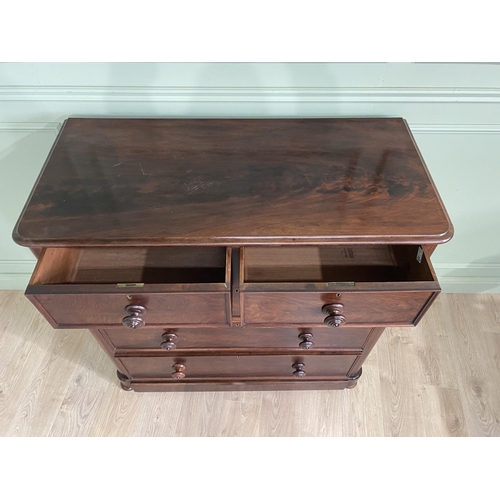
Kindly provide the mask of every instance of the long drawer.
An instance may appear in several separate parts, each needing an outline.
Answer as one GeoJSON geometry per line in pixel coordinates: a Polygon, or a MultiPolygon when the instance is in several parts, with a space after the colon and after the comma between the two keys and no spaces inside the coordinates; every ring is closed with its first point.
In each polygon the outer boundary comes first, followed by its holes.
{"type": "Polygon", "coordinates": [[[138,330],[132,330],[125,328],[114,328],[100,329],[100,333],[117,349],[171,350],[169,351],[222,349],[231,350],[246,349],[256,352],[267,349],[281,349],[303,351],[308,350],[341,349],[362,349],[372,331],[372,328],[347,328],[337,329],[315,328],[310,329],[302,328],[228,328],[201,329],[185,328],[181,329],[167,328],[162,329],[146,328],[138,330]]]}
{"type": "Polygon", "coordinates": [[[355,355],[322,355],[296,356],[292,355],[276,356],[245,356],[196,356],[180,357],[176,356],[148,357],[121,357],[120,361],[129,373],[131,379],[161,379],[175,381],[198,379],[263,379],[270,378],[275,379],[301,380],[333,378],[346,378],[356,359],[355,355]]]}
{"type": "Polygon", "coordinates": [[[27,289],[26,294],[53,326],[59,328],[76,328],[98,326],[123,326],[133,329],[149,326],[174,326],[195,325],[211,327],[230,324],[230,249],[218,247],[196,248],[165,247],[161,248],[91,248],[87,249],[69,248],[48,248],[43,250],[27,289]]]}

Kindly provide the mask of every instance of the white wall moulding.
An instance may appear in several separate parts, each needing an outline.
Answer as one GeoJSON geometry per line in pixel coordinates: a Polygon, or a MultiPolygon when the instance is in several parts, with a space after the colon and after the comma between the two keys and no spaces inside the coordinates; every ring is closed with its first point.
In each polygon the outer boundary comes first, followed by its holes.
{"type": "MultiPolygon", "coordinates": [[[[500,124],[471,125],[467,124],[417,124],[409,123],[412,132],[418,134],[474,134],[496,134],[500,133],[500,124]]],[[[46,131],[53,132],[57,135],[62,125],[62,122],[0,122],[0,132],[29,132],[46,131]]]]}
{"type": "Polygon", "coordinates": [[[434,267],[443,291],[443,292],[448,293],[500,293],[500,264],[496,263],[482,263],[478,264],[470,263],[435,263],[434,267]]]}
{"type": "Polygon", "coordinates": [[[500,263],[488,263],[484,262],[482,263],[434,263],[434,270],[441,276],[453,276],[451,275],[466,277],[485,277],[500,280],[500,263]]]}
{"type": "MultiPolygon", "coordinates": [[[[409,123],[410,128],[413,133],[420,134],[496,134],[500,133],[500,124],[471,125],[469,124],[427,124],[409,123]]],[[[31,132],[44,131],[53,132],[57,135],[62,125],[62,122],[0,122],[0,132],[31,132]]]]}
{"type": "Polygon", "coordinates": [[[48,131],[57,134],[60,129],[62,124],[59,122],[0,122],[0,132],[29,132],[48,131]]]}
{"type": "Polygon", "coordinates": [[[456,89],[487,89],[500,87],[500,65],[476,63],[404,63],[400,62],[356,63],[212,63],[106,63],[0,63],[0,86],[46,87],[105,87],[208,88],[325,88],[348,89],[352,88],[371,89],[383,88],[394,89],[427,89],[431,88],[456,89]]]}
{"type": "Polygon", "coordinates": [[[483,277],[479,278],[475,277],[440,277],[438,276],[443,293],[500,293],[500,278],[491,278],[483,277]]]}
{"type": "Polygon", "coordinates": [[[0,261],[0,289],[5,290],[15,289],[16,290],[25,290],[35,266],[36,262],[35,260],[12,260],[4,259],[0,261]]]}
{"type": "MultiPolygon", "coordinates": [[[[418,134],[456,134],[496,134],[500,133],[500,124],[471,125],[467,124],[417,124],[409,123],[412,132],[418,134]]],[[[62,125],[62,122],[0,122],[0,132],[29,132],[46,131],[53,132],[57,135],[62,125]]]]}
{"type": "Polygon", "coordinates": [[[413,133],[418,134],[496,134],[500,133],[500,124],[471,125],[467,124],[410,124],[409,125],[413,133]]]}
{"type": "Polygon", "coordinates": [[[367,88],[353,87],[347,88],[305,87],[145,87],[109,86],[82,87],[76,86],[16,86],[0,86],[0,101],[71,101],[150,102],[301,102],[308,103],[327,102],[338,103],[447,103],[500,103],[500,88],[405,88],[371,87],[367,88]]]}
{"type": "Polygon", "coordinates": [[[31,275],[30,274],[12,273],[7,273],[3,274],[0,274],[0,290],[24,290],[27,285],[31,275]]]}
{"type": "Polygon", "coordinates": [[[18,260],[2,259],[0,262],[0,274],[28,274],[28,275],[32,273],[36,263],[36,259],[26,260],[18,260]]]}

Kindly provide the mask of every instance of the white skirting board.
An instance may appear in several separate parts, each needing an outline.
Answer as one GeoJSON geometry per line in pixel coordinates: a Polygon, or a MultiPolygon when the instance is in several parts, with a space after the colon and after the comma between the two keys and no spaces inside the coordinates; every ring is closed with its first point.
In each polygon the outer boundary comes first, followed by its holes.
{"type": "Polygon", "coordinates": [[[452,293],[500,293],[500,264],[496,263],[466,264],[456,264],[434,263],[433,265],[439,280],[443,292],[452,293]]]}

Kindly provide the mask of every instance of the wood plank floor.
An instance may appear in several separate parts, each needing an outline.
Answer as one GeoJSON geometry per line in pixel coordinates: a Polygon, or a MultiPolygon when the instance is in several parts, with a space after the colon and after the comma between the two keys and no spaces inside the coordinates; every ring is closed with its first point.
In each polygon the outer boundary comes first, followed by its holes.
{"type": "Polygon", "coordinates": [[[387,329],[365,364],[363,376],[354,390],[332,391],[174,393],[143,393],[125,392],[118,387],[114,367],[89,332],[82,330],[53,330],[20,291],[0,291],[0,436],[500,436],[500,295],[478,294],[441,294],[417,328],[387,329]]]}

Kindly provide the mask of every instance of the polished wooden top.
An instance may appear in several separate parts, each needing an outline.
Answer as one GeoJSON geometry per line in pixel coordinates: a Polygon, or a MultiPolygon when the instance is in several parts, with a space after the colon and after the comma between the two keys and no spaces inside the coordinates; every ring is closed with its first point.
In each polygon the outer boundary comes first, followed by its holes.
{"type": "Polygon", "coordinates": [[[13,233],[14,240],[24,246],[277,244],[304,243],[442,243],[451,238],[453,231],[450,221],[404,120],[400,118],[348,119],[72,119],[66,121],[13,233]]]}

